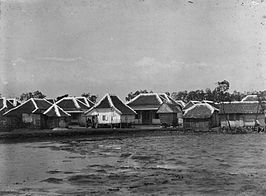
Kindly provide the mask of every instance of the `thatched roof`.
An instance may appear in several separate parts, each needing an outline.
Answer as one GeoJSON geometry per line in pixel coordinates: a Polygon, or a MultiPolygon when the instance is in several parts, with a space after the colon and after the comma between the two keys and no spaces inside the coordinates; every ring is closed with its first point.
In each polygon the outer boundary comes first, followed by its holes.
{"type": "Polygon", "coordinates": [[[49,108],[52,104],[46,100],[44,99],[32,98],[28,100],[20,105],[16,107],[11,109],[4,114],[5,115],[9,116],[16,115],[21,115],[23,113],[29,113],[40,114],[42,113],[49,108]]]}
{"type": "Polygon", "coordinates": [[[87,98],[85,97],[75,97],[76,99],[80,101],[84,104],[90,108],[94,106],[95,104],[87,98]]]}
{"type": "Polygon", "coordinates": [[[182,113],[182,107],[179,105],[168,103],[166,102],[162,104],[161,105],[158,109],[157,113],[182,113]]]}
{"type": "Polygon", "coordinates": [[[160,106],[161,104],[165,102],[176,105],[177,103],[170,97],[164,93],[141,93],[127,103],[127,105],[137,110],[137,109],[142,110],[157,110],[160,106]]]}
{"type": "Polygon", "coordinates": [[[217,111],[219,110],[215,108],[214,107],[207,103],[198,103],[194,105],[186,110],[183,116],[183,118],[194,118],[201,119],[210,118],[216,110],[217,111]]]}
{"type": "Polygon", "coordinates": [[[74,97],[65,97],[60,100],[56,102],[56,106],[57,105],[63,109],[65,111],[69,113],[82,113],[87,110],[91,108],[89,107],[82,102],[77,99],[74,97]]]}
{"type": "Polygon", "coordinates": [[[94,109],[106,109],[111,108],[115,109],[115,110],[123,115],[135,115],[136,113],[132,108],[128,106],[124,103],[123,102],[118,96],[114,95],[106,94],[100,101],[87,112],[85,113],[88,113],[94,109]]]}
{"type": "Polygon", "coordinates": [[[54,104],[48,108],[43,114],[44,114],[50,117],[67,117],[72,115],[69,114],[61,108],[55,104],[54,104]]]}
{"type": "MultiPolygon", "coordinates": [[[[233,102],[229,103],[223,103],[219,104],[220,114],[249,114],[262,113],[264,112],[263,109],[259,103],[253,102],[233,102]]],[[[265,103],[264,104],[265,106],[265,103]]]]}

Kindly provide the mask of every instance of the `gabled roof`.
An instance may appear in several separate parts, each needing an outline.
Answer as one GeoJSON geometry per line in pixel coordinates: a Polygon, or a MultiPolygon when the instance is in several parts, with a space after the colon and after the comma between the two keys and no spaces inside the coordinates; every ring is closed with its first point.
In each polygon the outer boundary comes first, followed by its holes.
{"type": "Polygon", "coordinates": [[[94,103],[87,98],[85,97],[75,97],[76,99],[80,101],[86,105],[90,108],[94,106],[94,103]]]}
{"type": "Polygon", "coordinates": [[[80,113],[82,113],[90,108],[91,107],[89,107],[74,97],[65,97],[56,102],[56,104],[60,107],[65,111],[69,113],[75,112],[80,113]]]}
{"type": "Polygon", "coordinates": [[[118,96],[114,95],[106,94],[98,103],[85,113],[88,113],[94,109],[99,109],[112,108],[116,110],[119,113],[123,115],[134,115],[137,113],[134,110],[125,104],[123,102],[118,96]]]}
{"type": "MultiPolygon", "coordinates": [[[[259,103],[257,102],[232,102],[230,103],[223,103],[219,104],[220,114],[249,114],[264,113],[263,109],[259,103]]],[[[263,106],[265,107],[265,102],[263,106]]]]}
{"type": "Polygon", "coordinates": [[[55,104],[54,104],[48,108],[43,114],[44,114],[51,117],[67,117],[72,115],[69,114],[61,108],[55,104]]]}
{"type": "Polygon", "coordinates": [[[15,115],[19,115],[23,113],[35,113],[37,114],[42,113],[49,108],[52,104],[46,100],[45,99],[31,98],[20,105],[16,107],[11,109],[5,113],[4,114],[4,115],[8,115],[10,116],[15,115]]]}
{"type": "Polygon", "coordinates": [[[172,104],[177,104],[173,99],[166,94],[164,93],[141,93],[127,103],[127,105],[135,109],[158,109],[162,103],[166,102],[172,104]]]}
{"type": "Polygon", "coordinates": [[[6,99],[7,98],[4,97],[0,98],[0,111],[4,110],[5,109],[9,109],[14,108],[13,104],[6,99]]]}
{"type": "Polygon", "coordinates": [[[166,102],[162,104],[161,105],[158,110],[157,113],[178,113],[182,112],[182,107],[179,105],[168,103],[166,102]]]}
{"type": "Polygon", "coordinates": [[[220,111],[209,104],[207,103],[197,103],[186,110],[183,116],[183,118],[194,118],[201,119],[210,118],[215,111],[220,111]]]}

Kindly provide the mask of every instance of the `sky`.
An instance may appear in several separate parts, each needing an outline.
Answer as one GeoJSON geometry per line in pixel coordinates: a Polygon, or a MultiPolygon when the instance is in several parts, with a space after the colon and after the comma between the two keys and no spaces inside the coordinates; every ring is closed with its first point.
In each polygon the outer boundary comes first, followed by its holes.
{"type": "Polygon", "coordinates": [[[88,92],[102,96],[106,93],[112,93],[124,98],[129,92],[144,89],[151,90],[155,92],[172,92],[176,91],[215,88],[216,82],[226,79],[230,82],[230,89],[241,91],[266,90],[266,2],[262,0],[193,0],[189,1],[181,0],[36,0],[1,0],[0,41],[0,93],[4,96],[18,96],[22,93],[39,90],[49,97],[55,97],[65,94],[79,96],[84,92],[88,92]]]}

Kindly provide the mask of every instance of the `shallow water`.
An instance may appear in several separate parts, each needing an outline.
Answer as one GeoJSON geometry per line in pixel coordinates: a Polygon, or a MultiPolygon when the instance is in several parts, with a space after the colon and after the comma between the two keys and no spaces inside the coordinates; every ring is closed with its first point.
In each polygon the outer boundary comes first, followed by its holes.
{"type": "Polygon", "coordinates": [[[156,136],[98,139],[76,139],[72,141],[68,139],[63,139],[58,141],[4,144],[0,144],[0,195],[266,195],[266,135],[262,134],[232,135],[210,134],[156,136]]]}

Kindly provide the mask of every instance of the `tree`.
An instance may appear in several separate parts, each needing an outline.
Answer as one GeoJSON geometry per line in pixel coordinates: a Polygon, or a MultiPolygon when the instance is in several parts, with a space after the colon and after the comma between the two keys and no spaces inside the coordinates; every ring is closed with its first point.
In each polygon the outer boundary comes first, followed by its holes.
{"type": "Polygon", "coordinates": [[[96,103],[98,96],[90,93],[82,93],[81,96],[84,97],[88,98],[88,99],[94,103],[96,103]]]}
{"type": "Polygon", "coordinates": [[[178,92],[173,92],[171,95],[173,99],[177,100],[181,100],[185,102],[187,102],[187,98],[188,92],[186,91],[180,91],[178,92]]]}
{"type": "Polygon", "coordinates": [[[148,92],[147,90],[136,90],[138,91],[133,92],[135,93],[131,92],[127,95],[128,96],[124,98],[126,99],[124,100],[129,101],[138,95],[142,93],[153,93],[153,91],[148,92]]]}
{"type": "Polygon", "coordinates": [[[230,83],[226,80],[224,80],[222,81],[217,83],[218,86],[213,90],[216,92],[216,100],[219,104],[220,103],[221,106],[220,110],[222,107],[223,113],[224,114],[230,130],[231,130],[231,127],[230,122],[226,114],[225,115],[224,102],[229,100],[230,102],[230,98],[229,94],[230,95],[227,91],[228,91],[230,87],[230,83]]]}
{"type": "Polygon", "coordinates": [[[20,95],[20,99],[21,101],[25,101],[31,98],[44,98],[47,96],[45,95],[41,92],[37,90],[38,91],[31,92],[23,93],[20,95]]]}

